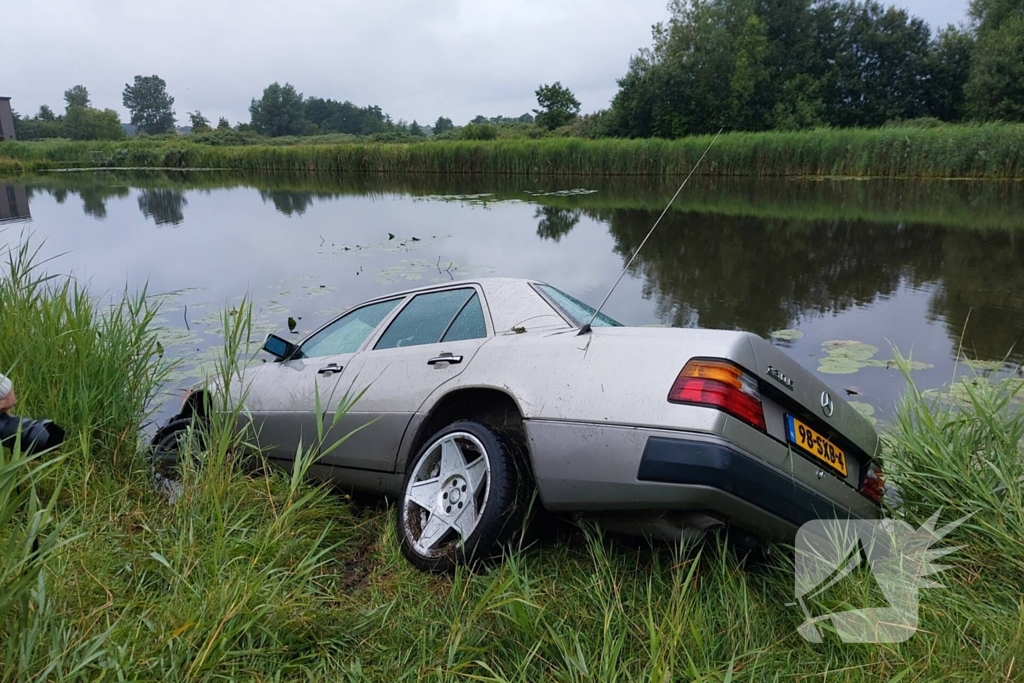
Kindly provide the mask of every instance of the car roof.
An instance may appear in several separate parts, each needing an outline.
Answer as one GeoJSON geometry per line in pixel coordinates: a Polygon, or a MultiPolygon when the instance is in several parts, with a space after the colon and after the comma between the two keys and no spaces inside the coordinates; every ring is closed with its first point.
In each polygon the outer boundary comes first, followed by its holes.
{"type": "Polygon", "coordinates": [[[428,285],[394,292],[363,301],[359,305],[456,287],[476,285],[482,289],[486,300],[495,333],[502,333],[517,327],[535,328],[570,327],[569,323],[531,286],[547,284],[542,281],[526,278],[486,277],[456,280],[428,285]]]}
{"type": "Polygon", "coordinates": [[[391,292],[366,300],[360,303],[370,303],[376,301],[385,300],[397,297],[456,286],[477,284],[484,288],[485,292],[493,287],[538,284],[547,284],[541,281],[527,278],[493,277],[485,277],[481,278],[467,278],[443,282],[438,282],[413,288],[391,292]]]}

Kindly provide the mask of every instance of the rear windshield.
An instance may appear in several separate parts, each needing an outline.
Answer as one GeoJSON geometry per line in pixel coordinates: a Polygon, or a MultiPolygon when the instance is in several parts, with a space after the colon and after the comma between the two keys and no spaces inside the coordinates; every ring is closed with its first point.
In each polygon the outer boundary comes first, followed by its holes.
{"type": "MultiPolygon", "coordinates": [[[[539,284],[535,287],[558,309],[578,327],[590,322],[594,315],[595,309],[571,296],[549,285],[539,284]]],[[[612,327],[623,326],[619,322],[603,314],[599,314],[592,324],[593,327],[612,327]]]]}

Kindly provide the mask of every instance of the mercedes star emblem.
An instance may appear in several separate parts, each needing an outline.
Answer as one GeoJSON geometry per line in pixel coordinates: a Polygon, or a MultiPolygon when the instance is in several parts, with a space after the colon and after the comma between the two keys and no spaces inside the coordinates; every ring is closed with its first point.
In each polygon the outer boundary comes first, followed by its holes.
{"type": "Polygon", "coordinates": [[[832,398],[827,391],[823,391],[821,395],[821,401],[820,401],[823,413],[826,417],[830,417],[833,415],[835,406],[832,398]]]}

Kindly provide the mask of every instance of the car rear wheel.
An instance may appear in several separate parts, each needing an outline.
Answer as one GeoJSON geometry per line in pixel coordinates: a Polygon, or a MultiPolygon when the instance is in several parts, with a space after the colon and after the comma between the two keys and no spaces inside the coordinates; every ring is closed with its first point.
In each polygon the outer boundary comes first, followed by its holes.
{"type": "Polygon", "coordinates": [[[456,566],[492,557],[519,525],[522,517],[518,466],[511,454],[511,443],[489,427],[476,422],[462,421],[446,427],[430,438],[414,459],[407,473],[398,510],[398,521],[402,552],[409,561],[420,569],[436,572],[452,571],[456,566]]]}

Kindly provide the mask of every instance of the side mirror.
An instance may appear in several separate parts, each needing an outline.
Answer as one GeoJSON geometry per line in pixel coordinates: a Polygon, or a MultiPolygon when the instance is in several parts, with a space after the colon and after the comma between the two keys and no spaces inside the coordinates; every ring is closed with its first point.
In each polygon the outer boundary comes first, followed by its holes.
{"type": "Polygon", "coordinates": [[[297,346],[289,341],[283,338],[273,334],[269,334],[266,339],[262,347],[263,350],[281,360],[288,360],[299,355],[299,350],[297,346]]]}

